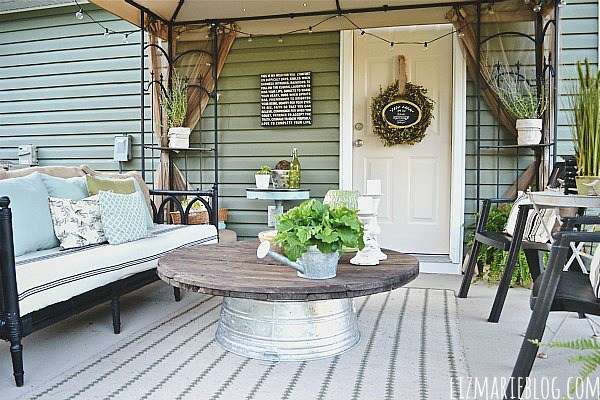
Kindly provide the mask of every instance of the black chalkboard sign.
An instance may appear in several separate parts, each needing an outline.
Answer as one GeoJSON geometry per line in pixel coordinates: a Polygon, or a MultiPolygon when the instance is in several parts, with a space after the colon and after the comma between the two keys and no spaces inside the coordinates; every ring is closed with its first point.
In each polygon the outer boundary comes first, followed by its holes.
{"type": "Polygon", "coordinates": [[[260,75],[261,114],[261,126],[309,125],[312,123],[311,73],[311,71],[305,72],[275,73],[263,74],[260,75]]]}
{"type": "Polygon", "coordinates": [[[389,103],[383,108],[382,115],[385,122],[390,126],[396,128],[405,128],[410,127],[418,123],[421,119],[422,111],[416,104],[406,100],[398,100],[389,103]]]}

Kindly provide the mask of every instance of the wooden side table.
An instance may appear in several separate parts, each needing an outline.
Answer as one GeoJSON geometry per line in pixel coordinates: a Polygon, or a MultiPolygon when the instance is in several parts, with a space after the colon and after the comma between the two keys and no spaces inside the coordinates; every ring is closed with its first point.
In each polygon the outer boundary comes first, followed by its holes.
{"type": "Polygon", "coordinates": [[[268,226],[273,228],[276,224],[276,217],[284,212],[284,203],[287,201],[308,200],[310,196],[310,190],[306,189],[288,189],[270,188],[266,189],[250,188],[246,188],[246,197],[249,199],[270,200],[275,202],[275,206],[268,206],[268,226]]]}

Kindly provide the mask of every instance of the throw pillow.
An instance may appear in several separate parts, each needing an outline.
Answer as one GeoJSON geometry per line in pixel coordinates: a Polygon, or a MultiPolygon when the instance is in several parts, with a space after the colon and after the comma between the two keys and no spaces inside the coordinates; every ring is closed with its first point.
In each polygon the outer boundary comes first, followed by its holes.
{"type": "Polygon", "coordinates": [[[147,224],[147,217],[148,211],[141,193],[137,192],[129,194],[120,194],[101,190],[98,196],[100,205],[101,218],[106,238],[110,244],[119,244],[137,240],[148,236],[150,231],[147,224]]]}
{"type": "Polygon", "coordinates": [[[43,182],[46,187],[50,197],[58,198],[62,198],[74,200],[79,200],[88,197],[88,191],[86,183],[86,178],[82,176],[81,177],[63,178],[53,176],[45,174],[40,174],[43,182]]]}
{"type": "MultiPolygon", "coordinates": [[[[523,235],[523,240],[540,243],[547,243],[550,239],[550,235],[554,228],[557,218],[557,214],[555,209],[542,209],[538,211],[531,209],[528,214],[523,235]]],[[[516,225],[519,206],[531,204],[528,194],[523,192],[519,192],[517,197],[512,206],[504,231],[512,236],[514,232],[516,225]]]]}
{"type": "Polygon", "coordinates": [[[0,197],[8,196],[11,202],[14,248],[16,257],[30,252],[57,247],[58,242],[54,234],[53,226],[48,203],[48,192],[39,173],[33,173],[26,176],[0,180],[0,197]]]}
{"type": "Polygon", "coordinates": [[[102,191],[108,191],[113,192],[119,194],[130,194],[136,191],[134,178],[121,179],[117,179],[101,178],[96,176],[86,175],[87,187],[89,195],[95,195],[102,191]]]}
{"type": "Polygon", "coordinates": [[[55,233],[60,242],[60,247],[64,249],[76,248],[106,242],[106,238],[102,226],[98,196],[96,195],[78,200],[50,197],[49,202],[55,233]]]}

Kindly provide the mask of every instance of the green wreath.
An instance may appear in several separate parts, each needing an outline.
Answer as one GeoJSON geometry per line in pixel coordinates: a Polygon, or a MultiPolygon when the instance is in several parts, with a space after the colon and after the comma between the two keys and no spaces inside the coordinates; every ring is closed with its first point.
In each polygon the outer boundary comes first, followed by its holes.
{"type": "Polygon", "coordinates": [[[427,127],[431,124],[434,101],[426,96],[427,91],[424,87],[407,82],[405,86],[404,94],[400,95],[398,88],[398,81],[395,81],[384,90],[380,88],[379,94],[372,99],[371,108],[371,115],[374,133],[381,139],[386,147],[401,144],[408,144],[413,145],[422,141],[426,134],[427,127]],[[417,106],[421,111],[420,119],[415,123],[410,126],[404,127],[395,127],[390,124],[384,119],[383,114],[384,108],[392,102],[398,100],[407,100],[417,106]]]}

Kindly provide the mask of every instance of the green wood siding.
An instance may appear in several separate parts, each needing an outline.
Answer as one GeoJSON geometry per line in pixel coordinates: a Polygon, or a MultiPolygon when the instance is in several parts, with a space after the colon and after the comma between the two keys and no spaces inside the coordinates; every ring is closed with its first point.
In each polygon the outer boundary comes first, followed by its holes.
{"type": "MultiPolygon", "coordinates": [[[[118,170],[118,164],[112,160],[114,136],[127,133],[134,137],[134,161],[125,164],[125,169],[140,169],[139,76],[139,31],[130,35],[126,45],[121,36],[104,37],[102,29],[87,17],[81,22],[74,17],[76,6],[0,15],[0,159],[16,160],[16,146],[29,143],[38,145],[40,165],[74,165],[87,164],[98,170],[118,170]]],[[[110,29],[120,32],[135,31],[137,27],[91,5],[84,6],[94,19],[101,22],[110,29]]],[[[147,108],[147,117],[151,111],[147,108]]]]}
{"type": "MultiPolygon", "coordinates": [[[[31,143],[39,146],[40,165],[77,165],[85,163],[99,170],[115,170],[119,167],[112,161],[113,137],[126,132],[134,136],[134,161],[125,164],[125,169],[140,169],[139,82],[139,33],[132,34],[127,45],[117,36],[105,38],[100,27],[86,18],[82,21],[74,19],[75,5],[0,16],[0,159],[15,159],[17,145],[31,143]]],[[[284,43],[278,43],[276,38],[255,38],[253,43],[241,38],[235,42],[219,82],[221,95],[219,108],[221,185],[222,205],[231,209],[230,225],[243,237],[250,237],[265,228],[267,202],[245,200],[244,188],[253,184],[253,172],[261,164],[271,164],[288,157],[292,146],[299,147],[304,174],[302,179],[316,197],[322,197],[328,189],[338,186],[339,139],[339,35],[335,33],[285,36],[284,43]],[[284,127],[269,130],[259,126],[259,73],[305,70],[313,71],[314,124],[308,128],[284,127]]],[[[594,1],[572,0],[562,10],[563,36],[559,155],[572,152],[568,122],[568,96],[575,74],[575,61],[587,58],[596,65],[598,61],[598,3],[594,1]]],[[[466,224],[472,222],[476,211],[475,196],[474,87],[469,81],[467,104],[466,224]]],[[[496,196],[495,184],[498,179],[503,189],[513,181],[515,156],[507,152],[496,161],[496,156],[484,157],[482,176],[482,197],[496,196]]],[[[195,185],[212,180],[212,160],[205,156],[189,161],[190,181],[195,185]],[[201,162],[206,172],[200,176],[201,162]]],[[[134,26],[92,5],[86,5],[93,18],[118,31],[137,30],[134,26]]],[[[208,107],[192,138],[195,145],[212,141],[212,107],[208,107]]],[[[482,137],[493,138],[495,125],[490,113],[482,115],[482,137]]],[[[148,122],[146,140],[152,139],[148,122]]],[[[146,117],[151,116],[147,100],[146,117]]]]}
{"type": "MultiPolygon", "coordinates": [[[[279,43],[276,37],[261,37],[249,42],[243,37],[235,41],[219,80],[220,105],[218,109],[220,134],[219,139],[220,183],[221,205],[230,209],[230,220],[228,224],[241,237],[255,237],[259,231],[266,229],[266,208],[271,202],[245,199],[245,188],[254,186],[254,173],[263,163],[272,167],[281,159],[290,159],[291,148],[298,147],[302,169],[302,185],[310,189],[312,197],[322,198],[329,189],[338,188],[339,150],[339,34],[335,32],[285,36],[284,43],[279,43]],[[275,127],[263,128],[260,124],[260,74],[312,70],[313,124],[306,127],[275,127]]],[[[195,130],[191,139],[193,143],[209,145],[213,139],[213,105],[209,104],[199,125],[195,130]]],[[[192,184],[200,184],[199,160],[187,161],[192,170],[189,177],[192,184]]],[[[203,160],[204,182],[212,180],[213,158],[205,156],[203,160]]],[[[180,47],[178,51],[186,51],[186,46],[180,47]]]]}

